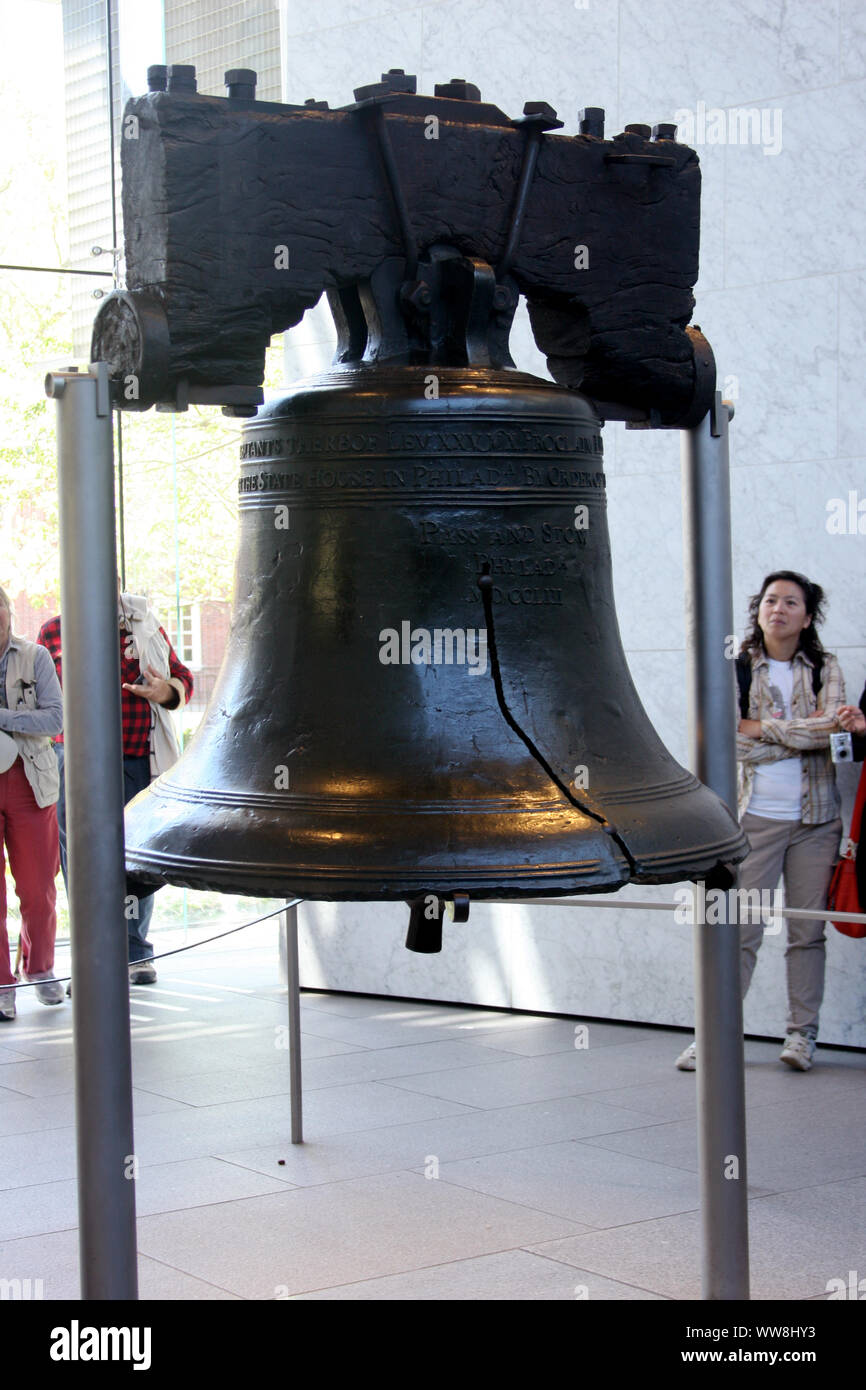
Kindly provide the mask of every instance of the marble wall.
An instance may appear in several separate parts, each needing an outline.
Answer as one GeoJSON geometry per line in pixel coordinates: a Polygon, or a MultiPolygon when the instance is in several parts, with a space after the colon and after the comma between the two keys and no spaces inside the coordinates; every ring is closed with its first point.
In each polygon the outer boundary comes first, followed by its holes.
{"type": "MultiPolygon", "coordinates": [[[[857,0],[716,0],[712,6],[663,0],[539,0],[531,6],[485,0],[432,0],[414,7],[403,0],[282,0],[285,100],[351,101],[353,89],[395,66],[417,74],[421,93],[456,75],[478,83],[484,97],[516,116],[527,99],[547,99],[573,133],[581,106],[604,106],[609,134],[632,122],[676,121],[701,158],[704,173],[701,264],[695,317],[714,346],[723,388],[737,408],[731,431],[735,612],[740,636],[748,597],[772,567],[802,570],[826,586],[830,603],[824,643],[838,654],[855,700],[866,676],[866,533],[833,534],[827,524],[833,499],[866,503],[866,412],[862,382],[866,325],[866,282],[862,246],[866,201],[861,154],[866,120],[866,2],[857,0]]],[[[662,913],[604,907],[474,907],[468,927],[450,926],[441,956],[418,956],[404,951],[405,907],[308,905],[302,909],[302,977],[305,985],[682,1025],[693,1021],[691,930],[662,913]]],[[[688,762],[686,711],[679,443],[676,434],[633,432],[609,423],[605,436],[616,603],[630,668],[648,714],[676,758],[688,762]]],[[[866,1046],[866,946],[830,930],[822,1038],[866,1046]]],[[[783,937],[766,940],[744,1014],[748,1032],[777,1035],[785,1028],[783,937]]],[[[326,312],[318,308],[289,336],[288,376],[303,375],[328,361],[332,335],[326,312]]],[[[515,358],[523,368],[547,375],[523,317],[514,333],[515,358]]],[[[617,899],[672,898],[668,889],[623,891],[617,899]]],[[[845,768],[841,780],[849,808],[856,777],[845,768]]]]}

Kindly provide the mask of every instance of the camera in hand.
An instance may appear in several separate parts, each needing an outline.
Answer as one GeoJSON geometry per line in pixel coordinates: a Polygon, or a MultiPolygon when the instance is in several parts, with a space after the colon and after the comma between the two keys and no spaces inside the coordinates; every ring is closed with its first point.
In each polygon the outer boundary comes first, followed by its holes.
{"type": "Polygon", "coordinates": [[[834,763],[847,762],[853,761],[853,755],[852,738],[849,732],[830,734],[830,742],[831,758],[834,763]]]}

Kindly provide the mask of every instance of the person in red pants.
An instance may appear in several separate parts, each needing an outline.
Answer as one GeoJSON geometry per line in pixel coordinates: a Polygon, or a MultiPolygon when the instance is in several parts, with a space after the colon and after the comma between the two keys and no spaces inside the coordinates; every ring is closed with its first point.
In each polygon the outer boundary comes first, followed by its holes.
{"type": "MultiPolygon", "coordinates": [[[[853,760],[861,762],[866,758],[866,685],[860,697],[859,707],[846,704],[839,712],[838,718],[843,730],[852,734],[853,750],[853,760]]],[[[861,912],[866,904],[866,837],[862,830],[855,857],[855,868],[861,912]]]]}
{"type": "Polygon", "coordinates": [[[13,613],[7,593],[0,587],[0,1022],[15,1019],[15,977],[11,968],[6,924],[5,845],[21,909],[22,964],[25,980],[35,983],[36,995],[43,1004],[60,1004],[64,998],[63,986],[53,976],[54,948],[56,930],[55,879],[60,866],[56,806],[59,790],[59,777],[51,740],[62,730],[62,695],[50,655],[42,648],[12,634],[13,613]]]}

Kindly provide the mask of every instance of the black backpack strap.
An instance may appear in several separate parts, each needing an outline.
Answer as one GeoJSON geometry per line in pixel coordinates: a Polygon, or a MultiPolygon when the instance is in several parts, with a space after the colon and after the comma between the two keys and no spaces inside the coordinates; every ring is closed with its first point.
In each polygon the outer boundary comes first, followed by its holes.
{"type": "Polygon", "coordinates": [[[740,701],[740,710],[741,718],[745,719],[749,718],[749,700],[752,672],[751,660],[748,654],[742,654],[737,656],[735,664],[740,701]]]}
{"type": "MultiPolygon", "coordinates": [[[[748,654],[741,654],[736,657],[736,672],[739,691],[741,717],[746,720],[749,716],[749,698],[752,672],[751,659],[748,654]]],[[[817,702],[822,683],[823,673],[823,655],[820,655],[812,667],[812,690],[817,702]]]]}

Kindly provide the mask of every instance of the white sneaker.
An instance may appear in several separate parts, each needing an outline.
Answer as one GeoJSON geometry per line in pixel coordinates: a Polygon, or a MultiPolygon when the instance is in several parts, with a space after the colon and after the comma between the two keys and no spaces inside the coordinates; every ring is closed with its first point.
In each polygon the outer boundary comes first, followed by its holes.
{"type": "Polygon", "coordinates": [[[780,1060],[793,1068],[805,1072],[812,1068],[816,1042],[809,1036],[795,1031],[790,1033],[780,1054],[780,1060]]]}
{"type": "Polygon", "coordinates": [[[4,986],[0,988],[0,1021],[12,1021],[16,1018],[15,990],[15,986],[4,986]]]}
{"type": "Polygon", "coordinates": [[[677,1057],[675,1065],[679,1069],[685,1071],[696,1071],[696,1042],[694,1041],[677,1057]]]}
{"type": "Polygon", "coordinates": [[[35,991],[37,999],[45,1005],[57,1005],[63,1003],[65,995],[63,983],[57,980],[51,971],[28,974],[24,974],[24,981],[35,984],[35,991]]]}
{"type": "Polygon", "coordinates": [[[151,984],[157,982],[157,974],[151,958],[129,963],[129,978],[130,984],[151,984]]]}

